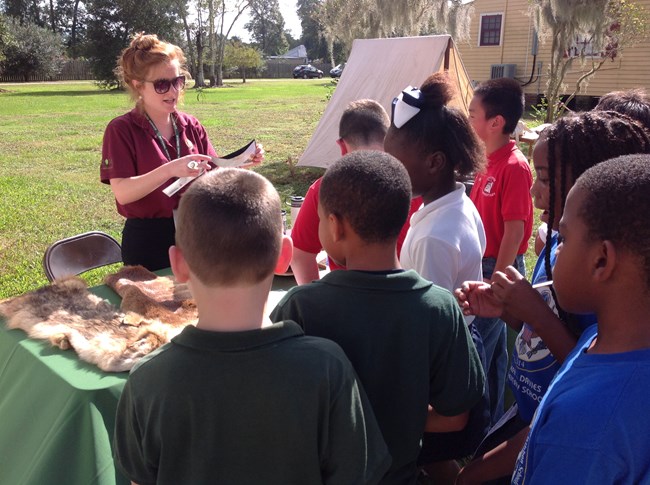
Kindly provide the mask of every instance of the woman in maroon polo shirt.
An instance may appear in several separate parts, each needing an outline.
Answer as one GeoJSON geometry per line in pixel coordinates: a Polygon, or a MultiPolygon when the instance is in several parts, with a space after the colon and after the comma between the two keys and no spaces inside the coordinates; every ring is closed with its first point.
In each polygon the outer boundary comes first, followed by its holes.
{"type": "MultiPolygon", "coordinates": [[[[173,211],[177,208],[182,190],[170,197],[162,192],[178,178],[196,175],[211,168],[209,162],[216,153],[203,126],[194,117],[177,111],[177,104],[182,96],[186,78],[185,57],[179,47],[160,40],[156,36],[139,33],[133,38],[129,47],[123,50],[116,71],[122,83],[135,101],[135,109],[110,121],[104,134],[101,169],[101,181],[110,185],[114,195],[118,212],[126,218],[122,236],[122,256],[125,264],[140,264],[151,270],[169,267],[168,248],[173,245],[175,233],[173,211]]],[[[261,154],[257,154],[256,161],[261,161],[261,154]]]]}

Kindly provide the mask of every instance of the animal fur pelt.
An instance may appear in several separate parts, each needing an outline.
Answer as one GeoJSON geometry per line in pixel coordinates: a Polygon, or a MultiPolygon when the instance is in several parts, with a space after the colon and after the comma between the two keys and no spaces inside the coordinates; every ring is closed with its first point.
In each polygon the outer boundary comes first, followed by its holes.
{"type": "Polygon", "coordinates": [[[188,324],[196,324],[197,310],[185,285],[176,284],[171,277],[159,277],[143,268],[126,266],[116,273],[107,277],[105,282],[123,298],[120,309],[89,292],[84,281],[77,277],[73,277],[57,280],[49,285],[23,295],[0,302],[0,312],[6,319],[7,328],[21,328],[32,338],[49,340],[52,344],[63,349],[73,348],[82,360],[95,364],[104,371],[115,372],[127,371],[141,358],[170,340],[188,324]]]}
{"type": "Polygon", "coordinates": [[[125,266],[117,272],[106,276],[104,282],[122,297],[121,309],[125,314],[125,322],[137,325],[144,319],[150,321],[160,321],[170,325],[183,327],[189,323],[196,323],[198,316],[197,308],[186,284],[179,284],[171,277],[160,277],[141,266],[125,266]]]}

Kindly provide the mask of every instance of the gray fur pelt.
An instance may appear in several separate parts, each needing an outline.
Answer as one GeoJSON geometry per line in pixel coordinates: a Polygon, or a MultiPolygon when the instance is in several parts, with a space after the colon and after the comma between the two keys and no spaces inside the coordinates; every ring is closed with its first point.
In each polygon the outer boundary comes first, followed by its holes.
{"type": "Polygon", "coordinates": [[[89,292],[86,283],[78,277],[65,278],[26,294],[0,302],[0,313],[5,317],[7,328],[21,328],[32,338],[49,340],[52,344],[62,349],[74,349],[82,360],[96,365],[102,370],[112,372],[128,371],[140,358],[166,343],[177,334],[188,324],[196,324],[197,310],[186,286],[176,284],[172,278],[159,277],[143,268],[127,266],[106,278],[106,282],[123,298],[119,308],[89,292]]]}

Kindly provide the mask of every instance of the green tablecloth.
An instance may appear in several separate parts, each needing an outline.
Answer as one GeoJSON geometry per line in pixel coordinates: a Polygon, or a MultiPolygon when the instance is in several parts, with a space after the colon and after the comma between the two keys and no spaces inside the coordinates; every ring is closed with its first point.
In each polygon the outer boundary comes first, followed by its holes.
{"type": "MultiPolygon", "coordinates": [[[[0,484],[68,485],[85,484],[129,484],[127,480],[116,471],[112,457],[112,439],[116,406],[129,373],[105,373],[93,365],[81,362],[73,351],[63,351],[45,342],[28,339],[22,330],[8,330],[0,318],[0,484]]],[[[116,303],[120,298],[105,286],[92,289],[95,293],[116,303]]]]}
{"type": "MultiPolygon", "coordinates": [[[[115,468],[112,456],[112,441],[116,406],[129,373],[105,373],[93,365],[82,362],[73,351],[63,351],[45,342],[28,339],[23,330],[8,330],[0,317],[0,484],[25,485],[78,485],[86,484],[109,485],[130,483],[115,468]]],[[[275,304],[281,295],[277,290],[285,290],[296,284],[292,277],[276,277],[273,286],[275,304]]],[[[106,286],[91,289],[94,293],[116,304],[120,298],[106,286]]]]}

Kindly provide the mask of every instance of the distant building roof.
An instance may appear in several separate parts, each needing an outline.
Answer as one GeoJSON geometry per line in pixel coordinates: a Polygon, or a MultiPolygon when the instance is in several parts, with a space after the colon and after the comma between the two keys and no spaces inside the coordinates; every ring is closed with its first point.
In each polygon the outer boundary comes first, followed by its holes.
{"type": "Polygon", "coordinates": [[[286,53],[282,55],[277,56],[273,56],[273,57],[282,58],[307,58],[307,53],[306,48],[304,45],[300,45],[290,50],[286,53]]]}

